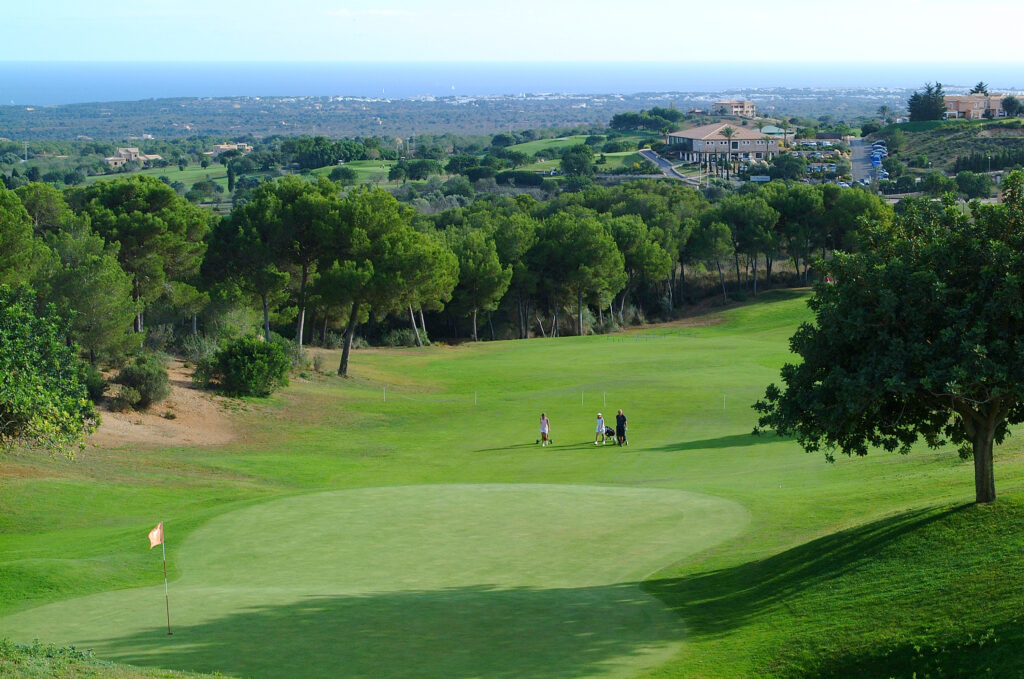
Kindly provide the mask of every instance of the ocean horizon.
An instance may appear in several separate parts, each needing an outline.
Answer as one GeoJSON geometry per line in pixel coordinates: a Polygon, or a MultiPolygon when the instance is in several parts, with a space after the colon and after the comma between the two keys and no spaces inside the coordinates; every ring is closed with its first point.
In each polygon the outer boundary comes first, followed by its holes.
{"type": "Polygon", "coordinates": [[[940,81],[948,88],[968,87],[983,80],[994,90],[1018,90],[1024,86],[1024,63],[986,65],[957,63],[811,62],[806,63],[672,62],[358,62],[56,62],[0,61],[0,105],[49,106],[67,104],[186,97],[273,96],[342,96],[404,99],[427,96],[484,96],[550,93],[565,94],[630,94],[662,92],[725,92],[750,89],[861,88],[914,89],[926,82],[940,81]]]}

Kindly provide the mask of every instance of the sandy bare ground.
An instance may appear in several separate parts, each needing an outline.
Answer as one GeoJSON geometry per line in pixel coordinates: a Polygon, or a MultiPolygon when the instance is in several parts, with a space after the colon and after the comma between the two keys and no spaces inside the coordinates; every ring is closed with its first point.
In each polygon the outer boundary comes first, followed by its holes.
{"type": "MultiPolygon", "coordinates": [[[[162,447],[179,445],[198,446],[222,445],[236,440],[237,434],[231,413],[224,407],[228,400],[194,386],[191,380],[191,369],[186,369],[181,361],[173,360],[167,365],[172,391],[168,399],[153,405],[145,412],[111,412],[108,398],[99,407],[102,420],[100,427],[89,439],[88,445],[101,448],[111,448],[129,445],[162,447]]],[[[112,384],[112,391],[118,387],[112,384]]]]}

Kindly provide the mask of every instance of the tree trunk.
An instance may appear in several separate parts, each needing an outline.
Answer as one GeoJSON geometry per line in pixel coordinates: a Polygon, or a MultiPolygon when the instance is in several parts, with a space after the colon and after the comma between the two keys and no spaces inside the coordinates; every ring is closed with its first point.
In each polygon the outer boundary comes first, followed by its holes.
{"type": "Polygon", "coordinates": [[[353,303],[348,323],[346,327],[345,338],[340,362],[338,370],[338,374],[343,377],[347,377],[349,358],[354,332],[358,323],[358,314],[361,302],[356,299],[353,303]]]}
{"type": "Polygon", "coordinates": [[[492,318],[493,315],[491,311],[488,314],[488,322],[490,333],[490,337],[491,341],[495,341],[495,333],[492,318]]]}
{"type": "Polygon", "coordinates": [[[191,335],[196,336],[198,333],[198,315],[195,313],[193,313],[191,319],[191,335]]]}
{"type": "Polygon", "coordinates": [[[741,276],[740,278],[739,251],[734,251],[734,256],[736,275],[737,285],[738,289],[742,287],[741,276]]]}
{"type": "Polygon", "coordinates": [[[720,275],[720,280],[722,288],[723,294],[723,299],[724,303],[728,303],[727,292],[725,280],[724,273],[720,260],[716,259],[716,264],[718,271],[720,275]]]}
{"type": "Polygon", "coordinates": [[[322,335],[321,340],[323,345],[326,346],[327,342],[326,334],[328,330],[329,313],[327,307],[324,310],[324,317],[323,322],[322,335]]]}
{"type": "Polygon", "coordinates": [[[478,341],[477,330],[477,308],[474,306],[472,314],[472,339],[474,342],[478,341]]]}
{"type": "Polygon", "coordinates": [[[416,322],[414,311],[412,305],[409,305],[408,309],[410,314],[411,326],[416,338],[417,346],[423,347],[423,345],[416,322]]]}
{"type": "Polygon", "coordinates": [[[264,323],[264,337],[266,342],[270,342],[269,310],[268,295],[265,293],[261,295],[263,311],[264,323]]]}
{"type": "Polygon", "coordinates": [[[752,261],[753,283],[753,296],[757,297],[757,285],[758,281],[757,268],[757,262],[758,258],[756,254],[755,254],[752,261]]]}
{"type": "Polygon", "coordinates": [[[299,347],[303,346],[305,313],[305,293],[308,277],[308,265],[304,264],[301,269],[301,276],[298,306],[298,314],[296,336],[296,341],[299,347]]]}
{"type": "Polygon", "coordinates": [[[583,294],[582,290],[578,290],[577,297],[577,335],[581,336],[584,334],[582,325],[583,319],[582,309],[583,305],[583,294]]]}
{"type": "Polygon", "coordinates": [[[976,496],[976,503],[992,503],[996,498],[994,482],[993,453],[993,446],[995,427],[979,427],[976,431],[973,440],[973,448],[976,496]]]}
{"type": "Polygon", "coordinates": [[[419,326],[427,340],[429,343],[429,335],[426,329],[424,316],[422,307],[420,307],[418,311],[420,322],[420,326],[419,326]]]}
{"type": "Polygon", "coordinates": [[[551,334],[552,337],[558,337],[559,335],[558,319],[559,313],[559,307],[556,303],[553,314],[553,320],[551,334]]]}
{"type": "Polygon", "coordinates": [[[538,314],[536,319],[541,332],[542,337],[546,338],[548,336],[547,335],[544,328],[542,320],[539,314],[538,314]]]}

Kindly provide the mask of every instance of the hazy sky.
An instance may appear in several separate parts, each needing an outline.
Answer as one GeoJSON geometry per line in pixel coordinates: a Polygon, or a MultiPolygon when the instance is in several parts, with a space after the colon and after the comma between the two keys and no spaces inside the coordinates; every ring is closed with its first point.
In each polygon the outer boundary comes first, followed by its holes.
{"type": "Polygon", "coordinates": [[[324,61],[755,61],[961,61],[965,62],[1022,61],[1019,30],[1024,22],[1024,4],[1017,0],[859,0],[850,4],[817,0],[729,0],[725,2],[632,2],[613,0],[159,0],[7,0],[0,19],[0,61],[324,61]]]}

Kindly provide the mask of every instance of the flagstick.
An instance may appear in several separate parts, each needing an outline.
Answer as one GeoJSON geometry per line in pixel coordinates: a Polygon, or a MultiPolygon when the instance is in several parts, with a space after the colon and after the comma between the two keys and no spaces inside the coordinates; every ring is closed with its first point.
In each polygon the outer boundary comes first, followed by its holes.
{"type": "Polygon", "coordinates": [[[163,566],[165,585],[165,601],[167,616],[168,635],[172,635],[169,613],[169,596],[167,575],[166,568],[166,554],[165,543],[162,539],[161,543],[163,558],[163,566]]]}

